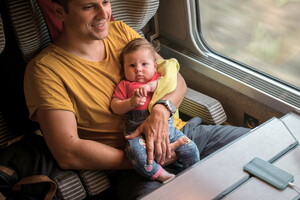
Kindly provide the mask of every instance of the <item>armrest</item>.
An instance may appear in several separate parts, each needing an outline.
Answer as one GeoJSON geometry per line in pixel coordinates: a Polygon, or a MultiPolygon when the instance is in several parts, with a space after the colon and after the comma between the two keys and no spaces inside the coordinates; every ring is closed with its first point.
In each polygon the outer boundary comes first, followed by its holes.
{"type": "Polygon", "coordinates": [[[180,106],[179,109],[180,112],[191,117],[195,117],[197,116],[201,118],[205,124],[221,124],[227,120],[227,118],[224,110],[220,102],[215,99],[196,91],[192,89],[188,88],[188,89],[183,101],[180,106]]]}

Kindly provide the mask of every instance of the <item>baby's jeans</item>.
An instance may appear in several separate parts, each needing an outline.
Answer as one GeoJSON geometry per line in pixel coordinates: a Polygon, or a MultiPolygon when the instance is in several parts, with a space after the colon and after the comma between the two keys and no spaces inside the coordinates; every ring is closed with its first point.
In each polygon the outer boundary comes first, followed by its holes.
{"type": "MultiPolygon", "coordinates": [[[[129,144],[127,148],[127,155],[136,170],[142,175],[151,179],[156,179],[160,175],[163,170],[161,166],[154,161],[150,164],[147,163],[146,144],[145,140],[143,136],[137,137],[131,140],[129,140],[129,144]]],[[[188,142],[182,145],[175,150],[178,160],[178,161],[184,169],[194,164],[200,160],[199,151],[195,144],[192,140],[188,140],[188,142]]],[[[169,131],[170,143],[174,142],[184,136],[186,137],[182,132],[178,130],[173,126],[174,122],[172,116],[169,120],[169,131]]]]}

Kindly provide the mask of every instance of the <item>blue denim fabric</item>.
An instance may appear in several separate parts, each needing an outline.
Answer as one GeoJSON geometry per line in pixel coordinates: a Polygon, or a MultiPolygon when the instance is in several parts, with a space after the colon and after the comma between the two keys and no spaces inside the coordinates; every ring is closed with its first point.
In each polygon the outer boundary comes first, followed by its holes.
{"type": "MultiPolygon", "coordinates": [[[[198,148],[201,158],[202,159],[235,140],[251,130],[246,128],[241,127],[237,127],[226,125],[200,125],[200,118],[192,118],[189,122],[182,130],[192,141],[194,141],[198,148]]],[[[150,180],[140,175],[134,170],[121,170],[112,174],[112,188],[113,192],[117,197],[117,199],[124,200],[133,200],[154,190],[163,184],[157,181],[150,180]]],[[[175,169],[174,165],[170,165],[164,168],[170,172],[177,173],[178,168],[175,169]]]]}
{"type": "Polygon", "coordinates": [[[125,122],[125,129],[124,131],[125,135],[129,135],[130,134],[137,129],[138,126],[144,122],[149,115],[149,111],[147,110],[134,110],[136,111],[131,111],[126,114],[127,118],[127,120],[125,122]]]}
{"type": "MultiPolygon", "coordinates": [[[[145,140],[142,136],[129,140],[129,144],[126,151],[128,158],[130,158],[131,162],[136,170],[142,175],[148,178],[152,178],[157,172],[161,167],[161,166],[154,161],[151,165],[147,163],[146,144],[145,140]]],[[[178,162],[182,164],[183,169],[187,168],[200,160],[199,152],[196,145],[193,141],[189,140],[189,143],[183,145],[176,149],[176,153],[178,158],[178,162]]],[[[176,129],[173,125],[175,120],[171,117],[168,122],[169,124],[169,135],[171,143],[176,141],[185,135],[180,131],[176,129]]]]}

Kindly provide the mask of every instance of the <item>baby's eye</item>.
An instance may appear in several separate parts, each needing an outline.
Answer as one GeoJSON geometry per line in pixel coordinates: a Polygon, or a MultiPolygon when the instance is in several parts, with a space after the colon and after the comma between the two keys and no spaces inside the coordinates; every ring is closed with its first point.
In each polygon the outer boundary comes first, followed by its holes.
{"type": "Polygon", "coordinates": [[[135,67],[135,65],[133,64],[129,64],[129,67],[135,67]]]}
{"type": "Polygon", "coordinates": [[[149,64],[147,63],[142,63],[143,66],[147,66],[149,64]]]}

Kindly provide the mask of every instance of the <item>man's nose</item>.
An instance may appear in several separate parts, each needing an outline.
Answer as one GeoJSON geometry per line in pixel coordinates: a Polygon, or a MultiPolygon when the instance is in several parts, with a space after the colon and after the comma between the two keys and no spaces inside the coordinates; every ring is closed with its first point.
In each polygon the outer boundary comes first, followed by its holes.
{"type": "Polygon", "coordinates": [[[97,19],[106,19],[107,18],[106,14],[107,15],[106,11],[103,5],[101,4],[100,3],[97,7],[96,12],[97,19]]]}

